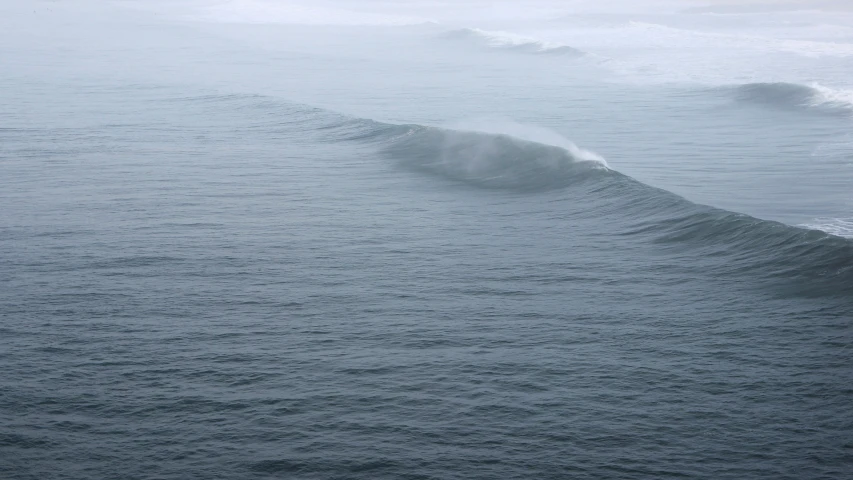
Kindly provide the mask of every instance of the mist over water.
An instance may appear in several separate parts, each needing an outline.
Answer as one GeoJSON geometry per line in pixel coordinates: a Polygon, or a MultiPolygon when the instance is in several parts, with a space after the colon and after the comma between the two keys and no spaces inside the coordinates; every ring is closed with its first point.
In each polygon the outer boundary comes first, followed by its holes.
{"type": "Polygon", "coordinates": [[[735,2],[690,0],[493,2],[297,0],[93,0],[0,2],[0,428],[0,477],[11,479],[361,478],[366,479],[588,478],[841,479],[853,470],[853,348],[853,13],[845,1],[735,2]]]}

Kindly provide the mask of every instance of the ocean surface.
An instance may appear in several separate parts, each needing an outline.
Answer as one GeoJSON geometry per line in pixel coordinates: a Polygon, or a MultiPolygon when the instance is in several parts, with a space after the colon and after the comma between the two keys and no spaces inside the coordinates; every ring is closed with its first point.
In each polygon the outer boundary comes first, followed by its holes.
{"type": "Polygon", "coordinates": [[[853,467],[853,11],[835,8],[715,7],[687,1],[502,3],[219,1],[10,1],[0,1],[0,479],[850,479],[853,467]]]}

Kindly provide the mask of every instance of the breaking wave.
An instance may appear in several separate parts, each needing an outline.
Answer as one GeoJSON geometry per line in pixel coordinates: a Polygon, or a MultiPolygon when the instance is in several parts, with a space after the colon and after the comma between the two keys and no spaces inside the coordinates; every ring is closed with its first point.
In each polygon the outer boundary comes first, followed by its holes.
{"type": "Polygon", "coordinates": [[[577,148],[571,149],[517,138],[509,135],[447,129],[422,126],[414,126],[381,149],[382,153],[394,159],[406,167],[483,187],[527,191],[539,191],[566,187],[601,172],[609,171],[602,159],[594,154],[577,148]]]}
{"type": "Polygon", "coordinates": [[[452,31],[446,34],[447,38],[466,40],[475,44],[491,48],[533,54],[562,55],[579,57],[585,55],[584,52],[567,45],[539,40],[533,38],[502,31],[489,31],[473,28],[466,28],[452,31]]]}
{"type": "Polygon", "coordinates": [[[828,113],[845,114],[853,114],[853,91],[831,88],[815,83],[808,85],[782,82],[774,83],[751,83],[727,88],[738,101],[761,104],[779,108],[805,108],[821,110],[828,113]]]}
{"type": "Polygon", "coordinates": [[[310,142],[349,143],[372,149],[379,155],[401,168],[469,186],[525,194],[548,194],[549,204],[561,215],[584,215],[600,221],[601,234],[618,236],[673,252],[696,273],[751,288],[772,287],[780,295],[836,297],[847,303],[853,295],[853,240],[815,229],[817,225],[798,227],[693,203],[673,193],[649,186],[611,169],[600,156],[577,147],[567,140],[552,141],[540,136],[525,138],[496,131],[481,131],[410,124],[394,124],[343,115],[311,107],[296,105],[254,95],[225,95],[218,102],[214,97],[182,98],[171,100],[226,108],[231,112],[245,112],[253,121],[252,130],[267,129],[277,134],[288,132],[310,142]]]}
{"type": "Polygon", "coordinates": [[[695,204],[675,194],[648,186],[609,168],[594,153],[526,140],[503,134],[453,130],[414,125],[406,126],[381,140],[381,152],[403,167],[479,187],[524,192],[544,192],[562,189],[573,208],[598,217],[603,222],[615,222],[623,235],[683,252],[692,252],[697,269],[720,279],[747,278],[775,284],[783,294],[816,296],[835,295],[848,296],[853,290],[853,241],[826,233],[759,219],[747,215],[695,204]]]}

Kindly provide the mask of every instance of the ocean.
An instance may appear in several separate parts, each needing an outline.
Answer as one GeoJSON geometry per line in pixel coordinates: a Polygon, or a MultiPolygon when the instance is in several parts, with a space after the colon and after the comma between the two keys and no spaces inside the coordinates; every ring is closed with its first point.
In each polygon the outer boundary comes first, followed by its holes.
{"type": "Polygon", "coordinates": [[[0,479],[668,479],[853,479],[853,11],[838,2],[740,5],[681,0],[630,2],[384,2],[239,0],[0,1],[0,479]]]}

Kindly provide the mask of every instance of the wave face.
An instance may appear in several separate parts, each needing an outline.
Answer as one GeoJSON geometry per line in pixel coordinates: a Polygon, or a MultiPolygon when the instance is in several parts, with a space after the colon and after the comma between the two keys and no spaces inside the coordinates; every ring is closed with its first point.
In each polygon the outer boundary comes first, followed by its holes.
{"type": "Polygon", "coordinates": [[[540,191],[565,187],[594,175],[605,174],[608,170],[601,160],[593,154],[576,149],[572,152],[568,149],[521,139],[507,135],[419,126],[413,126],[381,150],[385,155],[397,160],[406,167],[483,187],[527,191],[540,191]]]}
{"type": "Polygon", "coordinates": [[[818,84],[809,85],[781,82],[773,83],[752,83],[729,88],[737,100],[745,102],[762,104],[780,108],[807,108],[819,110],[829,113],[844,114],[853,114],[853,91],[829,88],[818,84]]]}
{"type": "Polygon", "coordinates": [[[681,250],[689,248],[707,274],[728,281],[747,278],[747,285],[768,282],[783,296],[834,297],[849,298],[853,289],[853,241],[820,231],[803,229],[776,222],[757,219],[746,215],[712,208],[707,208],[655,222],[646,223],[650,233],[655,237],[655,242],[672,245],[681,250]]]}
{"type": "Polygon", "coordinates": [[[447,33],[447,38],[465,40],[483,46],[491,48],[530,54],[561,55],[576,57],[584,56],[584,52],[567,45],[543,41],[533,38],[502,31],[489,31],[473,28],[466,28],[447,33]]]}

